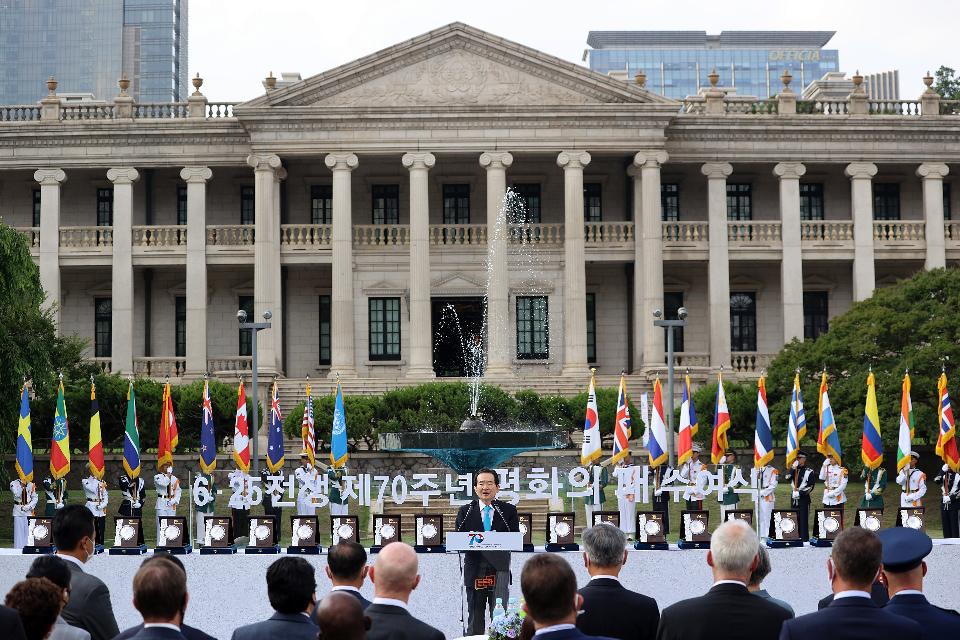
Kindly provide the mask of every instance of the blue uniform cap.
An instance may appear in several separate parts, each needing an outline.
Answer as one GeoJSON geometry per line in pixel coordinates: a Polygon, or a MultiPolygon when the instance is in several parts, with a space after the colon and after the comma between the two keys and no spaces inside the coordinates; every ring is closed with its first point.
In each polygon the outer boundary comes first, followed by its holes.
{"type": "Polygon", "coordinates": [[[907,527],[893,527],[881,531],[877,534],[882,542],[882,562],[885,570],[894,573],[899,573],[909,571],[919,566],[924,558],[932,552],[932,541],[929,536],[921,531],[907,527]]]}

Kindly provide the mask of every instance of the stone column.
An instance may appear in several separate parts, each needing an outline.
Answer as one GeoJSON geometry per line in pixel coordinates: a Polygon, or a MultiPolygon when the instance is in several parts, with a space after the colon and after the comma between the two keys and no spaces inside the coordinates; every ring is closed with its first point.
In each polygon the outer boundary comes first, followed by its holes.
{"type": "MultiPolygon", "coordinates": [[[[925,223],[926,256],[925,261],[925,269],[945,268],[946,264],[945,255],[945,235],[943,197],[943,179],[949,172],[948,165],[940,163],[925,163],[920,165],[916,171],[917,176],[922,179],[923,191],[923,207],[925,223]]],[[[41,256],[43,249],[43,244],[41,239],[41,256]]]]}
{"type": "Polygon", "coordinates": [[[634,370],[638,372],[644,367],[661,367],[664,361],[664,330],[652,327],[654,309],[663,309],[663,265],[661,193],[660,170],[662,163],[666,162],[668,154],[660,149],[637,152],[628,173],[634,177],[635,266],[634,275],[634,370]]]}
{"type": "Polygon", "coordinates": [[[203,166],[190,166],[181,169],[180,178],[186,182],[187,196],[186,304],[186,375],[191,376],[202,376],[207,370],[207,288],[206,241],[206,183],[212,176],[211,168],[203,166]]]}
{"type": "Polygon", "coordinates": [[[509,325],[509,277],[508,244],[509,229],[505,210],[502,205],[506,190],[506,171],[513,161],[513,156],[508,152],[484,152],[479,159],[480,165],[486,169],[488,246],[487,334],[487,359],[485,377],[513,377],[511,362],[511,337],[515,337],[515,331],[509,325]]]}
{"type": "Polygon", "coordinates": [[[279,243],[280,237],[279,212],[276,208],[276,170],[281,168],[281,159],[275,154],[255,154],[247,157],[247,164],[254,169],[255,181],[254,316],[248,321],[263,322],[263,312],[269,310],[273,315],[270,321],[273,327],[259,334],[257,344],[258,370],[269,375],[280,371],[280,350],[277,345],[282,344],[282,326],[280,322],[281,291],[279,287],[280,275],[280,260],[279,243]]]}
{"type": "Polygon", "coordinates": [[[403,154],[402,163],[409,171],[410,187],[410,252],[409,275],[409,362],[406,375],[413,378],[434,378],[432,362],[431,283],[429,244],[429,196],[428,172],[435,164],[436,158],[432,153],[416,152],[403,154]]]}
{"type": "Polygon", "coordinates": [[[139,178],[139,172],[133,167],[110,168],[107,172],[107,178],[114,184],[113,195],[113,224],[112,229],[113,243],[112,280],[112,372],[126,374],[133,373],[134,290],[132,256],[132,227],[133,185],[139,178]]]}
{"type": "Polygon", "coordinates": [[[583,196],[583,170],[591,161],[591,155],[584,150],[562,151],[557,158],[557,163],[564,171],[564,208],[565,212],[564,235],[564,279],[563,302],[564,337],[563,375],[584,377],[588,369],[586,342],[585,269],[585,246],[583,196]]]}
{"type": "Polygon", "coordinates": [[[775,165],[773,174],[781,179],[779,192],[780,204],[782,247],[781,282],[781,296],[783,319],[783,339],[785,343],[795,338],[803,339],[803,286],[799,180],[807,171],[803,164],[786,162],[775,165]]]}
{"type": "Polygon", "coordinates": [[[877,174],[876,164],[859,162],[846,165],[845,174],[851,179],[851,196],[854,239],[854,253],[852,290],[854,302],[866,299],[872,295],[875,285],[872,178],[877,174]]]}
{"type": "Polygon", "coordinates": [[[59,261],[60,193],[61,185],[67,180],[65,171],[55,168],[37,170],[34,174],[34,179],[40,186],[41,201],[39,262],[40,280],[46,295],[44,308],[52,310],[56,328],[59,333],[61,297],[61,285],[59,261]]]}
{"type": "Polygon", "coordinates": [[[336,153],[325,156],[325,165],[332,170],[333,221],[332,230],[332,284],[331,307],[331,359],[330,378],[339,374],[345,377],[356,376],[354,336],[354,300],[353,277],[351,172],[358,166],[358,157],[352,153],[336,153]]]}
{"type": "Polygon", "coordinates": [[[708,185],[709,256],[708,261],[708,311],[710,327],[710,365],[716,367],[729,367],[731,354],[730,331],[730,306],[728,231],[726,199],[726,179],[733,171],[730,163],[707,163],[701,166],[701,172],[707,177],[708,185]]]}

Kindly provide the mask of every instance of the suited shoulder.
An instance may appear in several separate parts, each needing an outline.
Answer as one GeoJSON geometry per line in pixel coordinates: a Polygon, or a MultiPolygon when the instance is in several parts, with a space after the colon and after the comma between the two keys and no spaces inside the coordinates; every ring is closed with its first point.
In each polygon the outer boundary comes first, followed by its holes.
{"type": "Polygon", "coordinates": [[[497,505],[503,512],[511,514],[517,514],[517,507],[509,502],[507,502],[499,499],[494,501],[498,504],[497,505]]]}

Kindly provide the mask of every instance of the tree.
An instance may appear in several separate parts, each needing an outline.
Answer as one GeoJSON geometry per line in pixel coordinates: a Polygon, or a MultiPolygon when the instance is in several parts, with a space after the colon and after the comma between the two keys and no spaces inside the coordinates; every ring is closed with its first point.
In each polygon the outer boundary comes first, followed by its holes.
{"type": "Polygon", "coordinates": [[[935,80],[933,88],[943,99],[952,100],[960,100],[960,78],[955,77],[955,70],[949,67],[944,66],[940,66],[937,70],[934,75],[935,80]]]}

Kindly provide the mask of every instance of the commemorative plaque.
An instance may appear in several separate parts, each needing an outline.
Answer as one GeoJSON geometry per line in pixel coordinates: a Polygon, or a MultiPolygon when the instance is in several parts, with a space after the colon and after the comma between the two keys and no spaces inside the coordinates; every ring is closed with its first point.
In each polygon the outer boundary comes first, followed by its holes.
{"type": "Polygon", "coordinates": [[[22,551],[23,554],[45,554],[55,552],[52,537],[52,517],[28,517],[27,522],[27,542],[22,551]]]}
{"type": "Polygon", "coordinates": [[[737,520],[742,520],[752,527],[753,527],[753,511],[749,510],[732,510],[726,512],[726,521],[737,520]]]}
{"type": "Polygon", "coordinates": [[[832,546],[834,540],[844,528],[843,508],[841,507],[827,507],[815,510],[816,537],[812,538],[810,542],[812,546],[832,546]]]}
{"type": "Polygon", "coordinates": [[[186,518],[181,516],[160,516],[158,520],[158,544],[155,551],[165,552],[177,555],[191,553],[192,549],[186,518]]]}
{"type": "Polygon", "coordinates": [[[575,513],[571,512],[551,512],[547,514],[546,539],[546,543],[545,547],[546,551],[575,551],[579,550],[579,546],[574,542],[575,534],[575,513]]]}
{"type": "Polygon", "coordinates": [[[519,531],[523,536],[523,551],[528,552],[533,552],[534,549],[532,541],[533,523],[533,513],[518,513],[519,531]]]}
{"type": "Polygon", "coordinates": [[[415,523],[416,541],[415,550],[419,553],[424,553],[441,552],[445,551],[444,545],[443,514],[419,514],[415,516],[415,523]]]}
{"type": "Polygon", "coordinates": [[[319,554],[321,549],[317,542],[318,528],[318,520],[317,516],[301,515],[291,516],[291,529],[292,533],[291,544],[287,549],[287,554],[314,555],[319,554]]]}
{"type": "Polygon", "coordinates": [[[921,507],[911,507],[909,508],[901,508],[899,513],[900,521],[902,526],[923,531],[925,530],[925,510],[921,507]]]}
{"type": "Polygon", "coordinates": [[[203,537],[204,543],[199,552],[204,555],[215,554],[229,554],[236,553],[236,546],[232,542],[234,536],[232,528],[232,521],[230,517],[215,516],[205,517],[203,537]]]}
{"type": "Polygon", "coordinates": [[[115,537],[114,546],[107,552],[111,555],[141,555],[146,553],[147,549],[146,545],[139,545],[138,541],[142,524],[141,518],[137,516],[125,517],[115,517],[115,537]]]}
{"type": "Polygon", "coordinates": [[[678,547],[682,549],[705,549],[710,547],[710,534],[708,526],[709,522],[709,512],[702,510],[683,510],[681,513],[681,529],[683,534],[678,542],[678,547]]]}
{"type": "Polygon", "coordinates": [[[331,544],[335,545],[341,542],[359,542],[359,517],[354,515],[331,516],[331,544]]]}
{"type": "Polygon", "coordinates": [[[664,513],[661,511],[640,511],[637,513],[636,534],[636,541],[633,547],[638,550],[667,550],[669,546],[666,539],[664,523],[664,513]]]}
{"type": "Polygon", "coordinates": [[[275,542],[275,533],[278,523],[275,516],[269,515],[263,516],[253,516],[249,518],[249,542],[243,551],[247,554],[275,554],[279,553],[279,546],[275,542]]]}
{"type": "Polygon", "coordinates": [[[884,509],[868,508],[870,509],[857,509],[857,519],[856,524],[861,527],[873,532],[878,532],[882,527],[884,509]]]}
{"type": "Polygon", "coordinates": [[[620,517],[619,512],[609,511],[599,511],[592,514],[592,519],[591,526],[596,526],[606,522],[618,528],[620,527],[620,517]]]}
{"type": "Polygon", "coordinates": [[[770,548],[779,548],[798,547],[803,546],[803,542],[800,537],[798,514],[797,510],[774,510],[772,514],[773,534],[773,538],[768,538],[767,543],[770,548]]]}
{"type": "Polygon", "coordinates": [[[401,541],[401,529],[402,517],[399,515],[376,514],[373,516],[374,542],[370,549],[370,553],[377,553],[384,545],[397,541],[401,541]]]}

